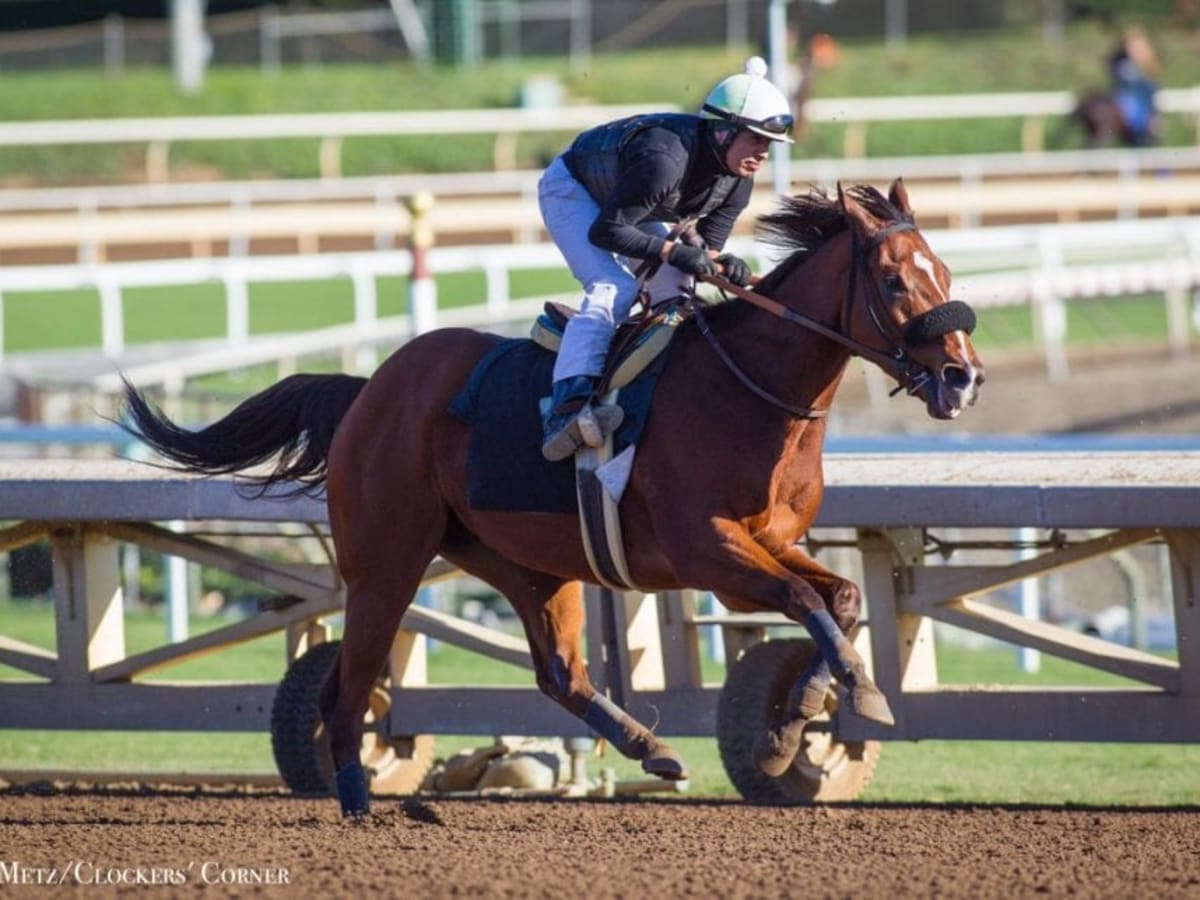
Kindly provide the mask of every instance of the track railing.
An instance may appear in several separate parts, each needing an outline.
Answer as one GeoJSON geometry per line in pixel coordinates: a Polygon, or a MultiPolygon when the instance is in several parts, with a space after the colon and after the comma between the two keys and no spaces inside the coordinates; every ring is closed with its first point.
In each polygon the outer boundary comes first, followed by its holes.
{"type": "MultiPolygon", "coordinates": [[[[441,239],[464,243],[532,241],[543,232],[536,201],[537,171],[262,181],[114,185],[85,188],[10,189],[0,192],[0,257],[10,264],[41,257],[60,261],[66,253],[83,262],[98,262],[110,257],[245,255],[291,245],[299,253],[319,252],[330,240],[387,250],[411,236],[411,218],[405,201],[421,192],[436,197],[428,222],[441,239]]],[[[885,183],[898,176],[919,185],[919,211],[926,226],[974,227],[985,223],[1200,214],[1200,148],[1147,149],[855,159],[795,159],[789,165],[790,193],[804,192],[809,186],[862,181],[885,183]]],[[[776,201],[773,176],[762,178],[738,233],[750,234],[755,215],[770,211],[776,201]]]]}
{"type": "MultiPolygon", "coordinates": [[[[541,304],[539,299],[513,300],[509,275],[516,270],[559,269],[563,263],[553,244],[436,248],[428,252],[433,273],[483,272],[487,285],[479,303],[451,308],[435,308],[428,314],[380,318],[376,298],[378,278],[410,276],[412,255],[405,250],[301,256],[231,258],[62,266],[0,267],[0,314],[5,294],[96,290],[101,311],[100,368],[92,384],[97,390],[110,391],[118,387],[111,372],[115,361],[139,384],[179,383],[186,378],[275,360],[341,352],[352,368],[357,349],[404,340],[417,332],[447,325],[493,327],[531,320],[541,304]],[[227,329],[224,341],[195,344],[193,353],[172,348],[168,359],[146,360],[144,354],[131,354],[125,335],[123,294],[129,287],[166,287],[212,282],[224,285],[227,329]],[[252,336],[250,326],[250,284],[323,279],[348,279],[354,292],[355,321],[326,331],[285,336],[252,336]]],[[[955,273],[956,294],[979,308],[1031,304],[1050,375],[1065,374],[1066,301],[1099,296],[1158,293],[1165,295],[1170,345],[1176,353],[1188,350],[1194,328],[1189,309],[1189,292],[1200,285],[1200,218],[1076,224],[1071,226],[1027,226],[926,232],[930,242],[955,273]]],[[[0,356],[12,374],[46,377],[55,367],[45,358],[0,356]]],[[[765,264],[767,249],[740,237],[730,247],[765,264]]],[[[87,381],[86,369],[70,358],[68,379],[87,381]]]]}

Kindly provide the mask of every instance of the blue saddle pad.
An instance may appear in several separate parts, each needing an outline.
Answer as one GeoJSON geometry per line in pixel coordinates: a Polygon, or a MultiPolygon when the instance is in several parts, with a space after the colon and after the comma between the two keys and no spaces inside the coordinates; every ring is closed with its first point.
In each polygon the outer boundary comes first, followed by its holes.
{"type": "MultiPolygon", "coordinates": [[[[476,366],[461,393],[452,402],[447,411],[471,426],[468,460],[468,502],[473,509],[577,514],[577,503],[573,458],[551,463],[540,454],[543,436],[539,400],[550,393],[554,354],[528,339],[507,339],[488,352],[476,366]]],[[[669,351],[669,346],[639,377],[620,391],[619,400],[625,413],[623,423],[613,436],[614,454],[637,441],[646,422],[653,392],[669,351]]]]}

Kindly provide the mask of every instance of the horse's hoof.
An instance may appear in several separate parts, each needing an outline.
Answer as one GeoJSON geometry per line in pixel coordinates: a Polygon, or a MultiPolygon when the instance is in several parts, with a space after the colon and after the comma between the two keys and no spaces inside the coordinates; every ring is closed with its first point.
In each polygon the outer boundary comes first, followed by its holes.
{"type": "Polygon", "coordinates": [[[850,693],[851,709],[853,713],[867,719],[890,727],[896,723],[885,696],[878,688],[872,684],[856,686],[850,693]]]}
{"type": "Polygon", "coordinates": [[[644,772],[668,781],[679,781],[686,780],[688,776],[684,762],[681,757],[672,750],[664,746],[653,752],[642,760],[642,767],[644,772]]]}
{"type": "Polygon", "coordinates": [[[777,729],[771,729],[761,735],[757,741],[753,751],[753,756],[755,763],[761,772],[771,778],[778,778],[790,768],[801,746],[801,737],[804,723],[800,722],[777,729]]]}
{"type": "Polygon", "coordinates": [[[360,762],[354,761],[339,769],[334,776],[343,818],[360,818],[367,815],[370,810],[367,776],[360,762]]]}

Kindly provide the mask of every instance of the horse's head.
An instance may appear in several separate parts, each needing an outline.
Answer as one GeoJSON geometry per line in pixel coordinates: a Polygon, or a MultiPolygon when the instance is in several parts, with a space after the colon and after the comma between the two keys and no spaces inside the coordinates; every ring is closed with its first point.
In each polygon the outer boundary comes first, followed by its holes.
{"type": "Polygon", "coordinates": [[[916,225],[904,185],[898,178],[891,186],[887,199],[869,187],[838,188],[838,205],[850,228],[851,258],[848,283],[841,313],[841,333],[860,347],[857,352],[874,361],[896,378],[901,388],[924,399],[929,415],[941,419],[955,418],[965,406],[974,404],[985,372],[969,336],[975,324],[974,312],[964,302],[950,299],[950,270],[931,250],[916,225]]]}

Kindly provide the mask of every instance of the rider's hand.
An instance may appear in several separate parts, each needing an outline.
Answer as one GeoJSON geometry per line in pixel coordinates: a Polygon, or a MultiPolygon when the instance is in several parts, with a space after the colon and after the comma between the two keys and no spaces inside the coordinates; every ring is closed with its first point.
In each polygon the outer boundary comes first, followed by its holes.
{"type": "Polygon", "coordinates": [[[749,285],[752,277],[751,270],[744,260],[730,253],[717,256],[715,261],[723,270],[725,277],[731,282],[740,287],[745,287],[749,285]]]}
{"type": "Polygon", "coordinates": [[[676,242],[672,247],[667,257],[667,262],[681,271],[694,276],[709,276],[717,274],[716,265],[706,249],[690,246],[676,242]]]}

